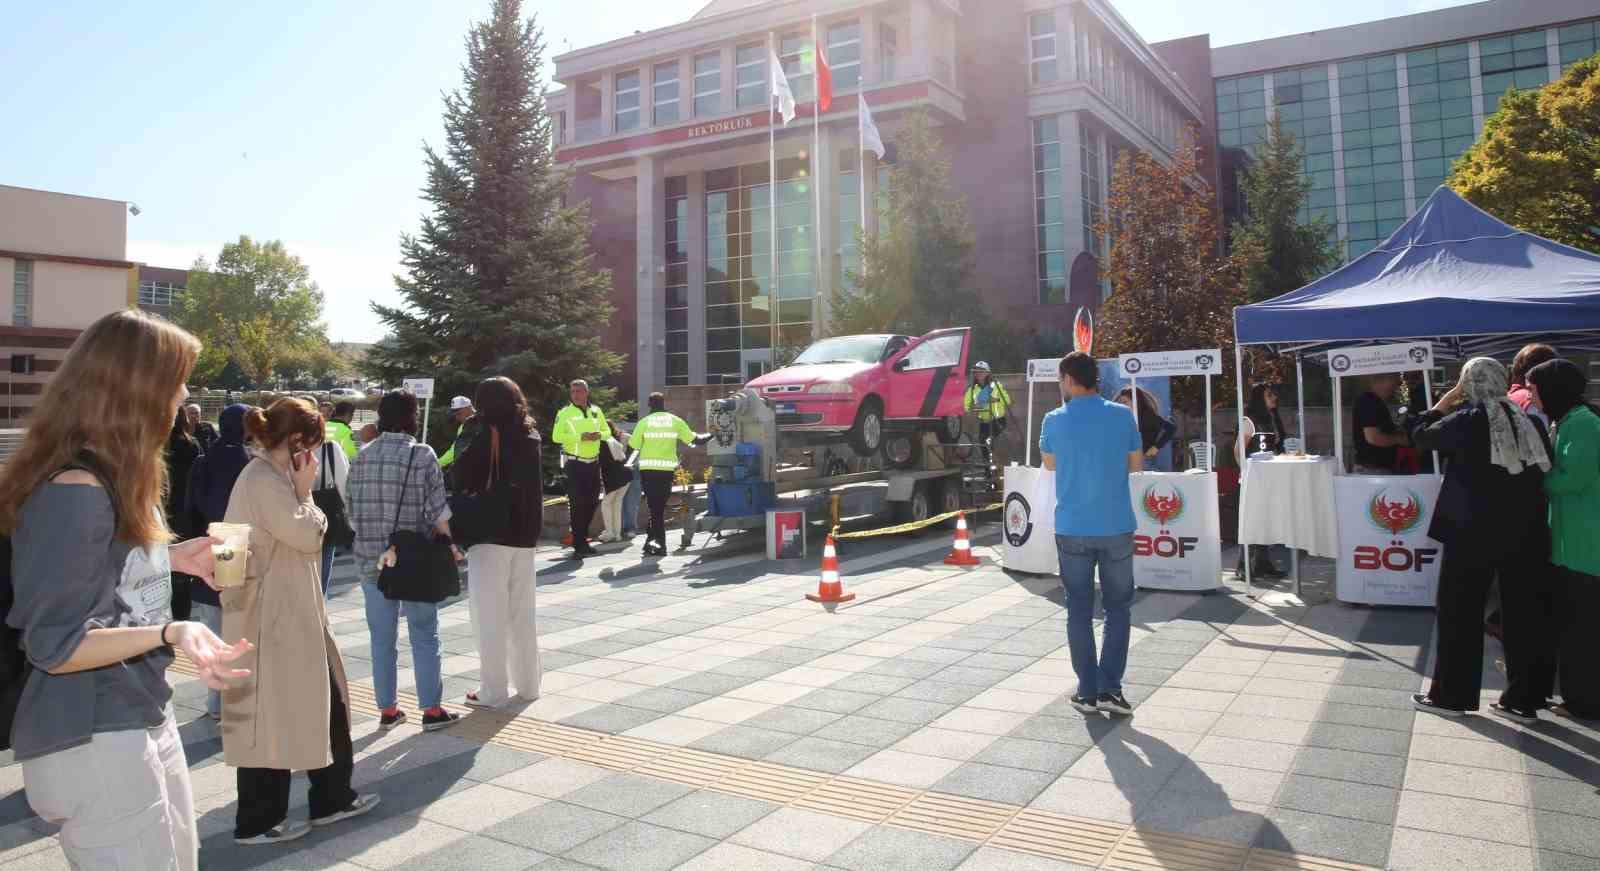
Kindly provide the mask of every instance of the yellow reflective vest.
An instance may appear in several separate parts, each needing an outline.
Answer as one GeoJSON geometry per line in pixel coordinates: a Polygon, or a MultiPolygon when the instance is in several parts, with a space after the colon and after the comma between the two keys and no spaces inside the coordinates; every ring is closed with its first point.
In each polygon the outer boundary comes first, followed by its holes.
{"type": "Polygon", "coordinates": [[[1010,397],[998,380],[991,378],[987,385],[981,385],[975,382],[969,386],[964,399],[964,410],[972,411],[979,401],[979,395],[985,386],[991,387],[988,406],[977,408],[980,421],[987,422],[1004,417],[1011,403],[1010,397]]]}
{"type": "Polygon", "coordinates": [[[581,409],[570,403],[558,413],[553,427],[552,438],[568,456],[582,460],[596,460],[604,444],[604,439],[610,437],[610,428],[603,413],[597,406],[590,404],[587,409],[581,409]],[[590,432],[600,433],[602,439],[584,441],[582,435],[590,432]]]}
{"type": "Polygon", "coordinates": [[[639,467],[641,471],[673,471],[679,466],[678,443],[692,444],[696,436],[685,421],[673,414],[662,411],[649,414],[637,424],[629,438],[629,447],[639,451],[639,467]]]}

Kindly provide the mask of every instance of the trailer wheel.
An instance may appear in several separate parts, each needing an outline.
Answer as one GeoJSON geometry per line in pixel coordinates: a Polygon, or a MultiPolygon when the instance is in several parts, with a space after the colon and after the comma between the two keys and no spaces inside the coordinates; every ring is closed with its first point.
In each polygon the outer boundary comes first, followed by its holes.
{"type": "Polygon", "coordinates": [[[887,435],[883,440],[882,457],[888,467],[896,469],[908,469],[920,466],[923,452],[922,434],[913,432],[898,432],[887,435]]]}
{"type": "MultiPolygon", "coordinates": [[[[962,508],[961,491],[957,480],[944,480],[939,487],[940,495],[940,509],[938,513],[943,514],[958,511],[962,508]]],[[[948,528],[954,528],[956,520],[952,519],[947,521],[942,525],[948,528]]]]}
{"type": "Polygon", "coordinates": [[[900,523],[920,522],[932,516],[932,499],[927,481],[919,481],[914,485],[911,497],[907,502],[893,502],[895,520],[900,523]]]}

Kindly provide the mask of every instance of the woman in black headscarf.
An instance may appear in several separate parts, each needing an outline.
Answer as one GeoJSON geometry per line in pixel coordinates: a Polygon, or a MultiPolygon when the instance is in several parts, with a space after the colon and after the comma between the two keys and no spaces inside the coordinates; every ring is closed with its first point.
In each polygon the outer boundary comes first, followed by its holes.
{"type": "MultiPolygon", "coordinates": [[[[168,484],[164,505],[168,528],[180,539],[194,537],[196,523],[188,496],[188,484],[191,471],[195,463],[202,455],[199,443],[195,438],[185,409],[180,405],[170,432],[165,454],[168,484]]],[[[194,577],[174,571],[172,579],[172,611],[175,620],[189,620],[191,615],[190,592],[194,577]]]]}
{"type": "Polygon", "coordinates": [[[1553,711],[1584,719],[1600,719],[1600,416],[1584,399],[1589,381],[1581,368],[1566,359],[1555,359],[1532,368],[1527,378],[1536,402],[1556,427],[1552,469],[1544,481],[1550,503],[1549,520],[1552,536],[1552,559],[1558,573],[1556,614],[1562,626],[1559,641],[1559,680],[1563,702],[1553,711]]]}

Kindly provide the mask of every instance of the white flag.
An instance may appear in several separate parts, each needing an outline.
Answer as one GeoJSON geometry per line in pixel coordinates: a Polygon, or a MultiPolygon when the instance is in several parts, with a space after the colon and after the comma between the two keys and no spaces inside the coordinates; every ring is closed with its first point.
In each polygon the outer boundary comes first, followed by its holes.
{"type": "Polygon", "coordinates": [[[872,150],[880,160],[884,158],[886,150],[864,95],[860,95],[857,100],[858,106],[858,128],[861,150],[872,150]]]}
{"type": "Polygon", "coordinates": [[[789,83],[782,67],[781,61],[775,51],[769,51],[772,74],[772,96],[778,100],[778,108],[785,126],[796,116],[796,101],[789,83]]]}

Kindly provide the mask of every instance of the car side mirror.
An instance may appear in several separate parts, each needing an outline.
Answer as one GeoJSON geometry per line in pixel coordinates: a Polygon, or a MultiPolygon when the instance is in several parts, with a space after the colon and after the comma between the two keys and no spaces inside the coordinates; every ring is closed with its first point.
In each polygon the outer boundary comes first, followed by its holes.
{"type": "Polygon", "coordinates": [[[895,372],[904,372],[909,366],[910,361],[908,357],[902,357],[893,364],[892,369],[895,372]]]}

